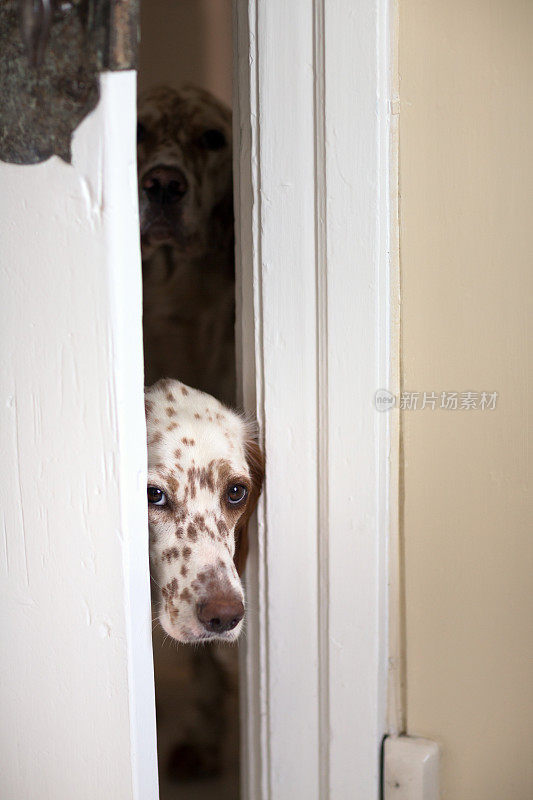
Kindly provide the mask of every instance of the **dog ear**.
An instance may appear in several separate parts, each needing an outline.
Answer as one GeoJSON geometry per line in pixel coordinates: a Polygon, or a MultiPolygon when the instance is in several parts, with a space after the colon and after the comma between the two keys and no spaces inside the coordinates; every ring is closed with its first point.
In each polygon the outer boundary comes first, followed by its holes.
{"type": "Polygon", "coordinates": [[[261,449],[255,440],[249,439],[245,444],[246,457],[252,481],[252,487],[248,504],[245,511],[235,527],[235,539],[236,545],[235,550],[234,561],[238,574],[241,575],[244,569],[249,548],[248,531],[248,526],[250,518],[257,504],[263,484],[265,468],[265,460],[261,449]]]}

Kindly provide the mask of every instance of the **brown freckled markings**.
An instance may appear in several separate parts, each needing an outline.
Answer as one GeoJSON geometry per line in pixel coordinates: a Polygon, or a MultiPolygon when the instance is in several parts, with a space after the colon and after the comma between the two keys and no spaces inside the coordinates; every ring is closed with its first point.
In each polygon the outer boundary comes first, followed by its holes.
{"type": "Polygon", "coordinates": [[[164,598],[168,601],[173,597],[177,596],[178,592],[178,580],[174,577],[166,586],[162,588],[162,594],[164,598]]]}
{"type": "Polygon", "coordinates": [[[166,395],[166,399],[170,402],[175,402],[175,398],[172,392],[170,391],[168,391],[166,395]]]}
{"type": "Polygon", "coordinates": [[[188,526],[187,531],[188,538],[192,541],[196,541],[198,537],[198,532],[194,525],[191,522],[188,526]]]}
{"type": "Polygon", "coordinates": [[[224,431],[224,435],[228,440],[229,441],[231,442],[231,438],[229,433],[226,431],[224,431]]]}
{"type": "Polygon", "coordinates": [[[171,422],[167,427],[167,431],[171,432],[172,431],[178,427],[178,424],[175,422],[171,422]]]}
{"type": "Polygon", "coordinates": [[[151,413],[153,409],[153,402],[149,400],[145,399],[145,412],[147,413],[151,413]]]}
{"type": "Polygon", "coordinates": [[[188,570],[184,563],[181,568],[180,572],[183,577],[186,577],[188,573],[188,570]]]}
{"type": "Polygon", "coordinates": [[[199,420],[201,419],[201,415],[197,413],[195,413],[194,416],[195,419],[199,420]]]}
{"type": "Polygon", "coordinates": [[[172,624],[176,624],[177,619],[179,615],[179,608],[174,607],[174,606],[167,603],[166,606],[167,613],[168,613],[172,624]]]}
{"type": "Polygon", "coordinates": [[[198,574],[197,579],[203,585],[201,590],[209,593],[215,593],[220,588],[221,584],[230,586],[227,576],[221,583],[219,571],[216,568],[212,567],[198,574]]]}
{"type": "Polygon", "coordinates": [[[180,459],[182,455],[182,451],[178,448],[176,448],[174,452],[174,454],[175,458],[180,459]]]}
{"type": "Polygon", "coordinates": [[[223,459],[219,459],[217,463],[217,480],[216,489],[221,490],[226,486],[228,482],[234,475],[232,468],[230,464],[227,460],[223,459]]]}
{"type": "Polygon", "coordinates": [[[229,530],[227,524],[222,520],[217,520],[216,524],[219,532],[221,536],[225,536],[229,534],[229,530]]]}
{"type": "Polygon", "coordinates": [[[184,445],[189,446],[193,446],[195,445],[195,441],[196,440],[185,437],[184,436],[181,440],[184,445]]]}
{"type": "Polygon", "coordinates": [[[192,596],[188,588],[186,588],[181,592],[180,597],[180,599],[184,601],[191,602],[192,598],[192,596]]]}
{"type": "Polygon", "coordinates": [[[217,412],[215,416],[216,416],[216,419],[220,421],[225,419],[225,416],[222,414],[217,412]]]}
{"type": "Polygon", "coordinates": [[[163,550],[162,555],[162,561],[167,561],[169,564],[171,560],[176,560],[179,556],[179,551],[177,547],[171,547],[163,550]]]}
{"type": "Polygon", "coordinates": [[[186,561],[190,558],[192,551],[192,550],[189,546],[185,546],[182,551],[182,555],[184,560],[186,561]]]}
{"type": "Polygon", "coordinates": [[[200,514],[196,514],[193,519],[194,523],[196,524],[200,531],[202,531],[202,532],[207,530],[207,528],[204,517],[200,514]]]}
{"type": "Polygon", "coordinates": [[[187,474],[191,491],[191,497],[195,496],[195,484],[197,481],[201,489],[207,488],[211,493],[215,491],[214,471],[213,466],[215,461],[211,461],[207,467],[192,467],[188,469],[187,474]]]}
{"type": "Polygon", "coordinates": [[[179,487],[179,482],[172,475],[168,475],[170,476],[167,476],[167,481],[170,488],[172,492],[177,492],[177,491],[179,487]]]}
{"type": "Polygon", "coordinates": [[[181,393],[185,396],[187,396],[189,395],[189,391],[187,390],[185,386],[181,386],[180,389],[181,389],[181,393]]]}
{"type": "Polygon", "coordinates": [[[151,445],[156,444],[162,440],[162,434],[160,431],[156,431],[152,436],[149,441],[150,446],[151,445]]]}
{"type": "Polygon", "coordinates": [[[166,409],[166,412],[169,417],[175,416],[176,412],[175,409],[170,406],[169,405],[166,409]]]}
{"type": "Polygon", "coordinates": [[[182,526],[178,526],[175,532],[176,538],[182,538],[184,533],[184,529],[182,526]]]}

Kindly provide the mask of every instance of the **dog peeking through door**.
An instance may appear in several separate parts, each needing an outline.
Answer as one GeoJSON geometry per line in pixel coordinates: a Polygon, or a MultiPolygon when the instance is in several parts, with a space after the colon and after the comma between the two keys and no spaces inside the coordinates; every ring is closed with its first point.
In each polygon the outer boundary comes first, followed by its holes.
{"type": "Polygon", "coordinates": [[[175,377],[230,404],[235,403],[235,303],[231,112],[208,92],[190,86],[179,91],[165,87],[156,87],[140,97],[138,115],[138,172],[143,281],[144,341],[146,379],[148,384],[164,377],[175,377]]]}
{"type": "Polygon", "coordinates": [[[214,398],[175,380],[161,380],[147,390],[145,395],[148,445],[148,490],[151,572],[154,579],[155,608],[162,628],[177,641],[191,643],[219,640],[234,642],[241,631],[244,614],[244,594],[240,579],[248,549],[248,521],[257,503],[263,480],[263,456],[257,443],[253,426],[214,398]]]}
{"type": "MultiPolygon", "coordinates": [[[[154,640],[161,798],[175,797],[169,783],[221,774],[234,757],[228,753],[228,742],[238,729],[237,650],[213,641],[235,641],[243,626],[244,600],[240,578],[247,551],[246,523],[257,501],[262,479],[262,456],[246,422],[215,399],[234,405],[235,396],[234,309],[235,305],[231,112],[209,93],[191,87],[179,91],[160,86],[144,94],[139,103],[138,130],[139,197],[143,270],[145,368],[147,383],[171,377],[185,382],[161,380],[146,393],[149,460],[150,555],[156,625],[154,640]],[[161,639],[158,630],[180,643],[203,642],[201,649],[178,645],[177,652],[161,639]]],[[[223,796],[234,797],[234,788],[223,796]]]]}
{"type": "MultiPolygon", "coordinates": [[[[163,379],[147,390],[145,395],[148,450],[148,501],[153,607],[158,623],[168,635],[182,643],[235,642],[242,629],[244,613],[244,594],[240,579],[248,549],[248,522],[261,492],[264,470],[263,456],[256,440],[254,426],[210,396],[174,380],[163,379]]],[[[168,768],[177,778],[216,774],[220,767],[227,724],[224,696],[235,690],[236,662],[231,658],[225,662],[212,651],[190,650],[189,657],[181,660],[181,667],[186,666],[185,679],[189,690],[176,709],[176,696],[160,700],[175,710],[180,717],[168,768]]]]}

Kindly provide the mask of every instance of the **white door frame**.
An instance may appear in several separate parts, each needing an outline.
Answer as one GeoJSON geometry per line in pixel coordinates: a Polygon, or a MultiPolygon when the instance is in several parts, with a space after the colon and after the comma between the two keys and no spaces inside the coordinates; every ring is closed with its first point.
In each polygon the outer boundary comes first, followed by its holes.
{"type": "Polygon", "coordinates": [[[264,435],[267,457],[266,485],[247,571],[248,621],[243,660],[246,677],[243,689],[243,797],[252,800],[378,798],[381,742],[386,729],[387,639],[387,536],[389,525],[389,458],[394,451],[395,417],[375,411],[374,394],[380,388],[396,389],[391,329],[390,232],[390,48],[388,0],[237,0],[235,7],[235,123],[239,346],[245,409],[256,412],[264,435]]]}

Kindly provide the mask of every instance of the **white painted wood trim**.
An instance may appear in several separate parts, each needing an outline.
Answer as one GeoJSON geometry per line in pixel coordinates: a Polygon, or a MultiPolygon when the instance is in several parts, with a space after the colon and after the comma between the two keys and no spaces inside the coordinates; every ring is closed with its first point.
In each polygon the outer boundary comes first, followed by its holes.
{"type": "Polygon", "coordinates": [[[439,800],[440,795],[439,782],[439,770],[440,752],[437,742],[419,737],[401,736],[388,736],[384,743],[384,755],[383,800],[439,800]]]}
{"type": "Polygon", "coordinates": [[[151,800],[158,798],[149,591],[141,321],[141,277],[138,231],[135,155],[135,72],[102,75],[100,104],[74,134],[72,167],[55,158],[35,167],[0,164],[3,191],[0,196],[1,292],[0,414],[2,434],[0,497],[2,541],[0,590],[3,644],[0,650],[0,746],[3,756],[0,794],[5,798],[151,800]]]}
{"type": "Polygon", "coordinates": [[[376,411],[373,401],[377,388],[394,388],[395,362],[391,346],[390,213],[390,80],[389,4],[384,0],[326,2],[322,0],[242,0],[235,4],[236,60],[236,194],[239,277],[238,295],[245,407],[258,413],[268,455],[266,489],[259,509],[257,537],[248,568],[248,629],[245,650],[243,797],[252,799],[378,797],[381,740],[386,729],[387,645],[387,535],[389,523],[390,460],[396,425],[394,417],[376,411]]]}
{"type": "Polygon", "coordinates": [[[133,797],[137,800],[155,800],[159,799],[152,637],[146,487],[147,456],[144,399],[144,372],[142,318],[142,275],[139,234],[137,171],[137,72],[102,73],[102,110],[107,156],[103,162],[103,184],[106,189],[106,252],[110,297],[110,328],[113,360],[112,369],[115,393],[120,514],[123,544],[124,594],[128,651],[128,673],[133,797]]]}
{"type": "MultiPolygon", "coordinates": [[[[256,416],[264,440],[263,383],[263,325],[262,321],[260,245],[259,236],[260,227],[258,198],[259,186],[258,158],[257,89],[252,60],[256,21],[256,4],[238,0],[233,5],[234,59],[233,104],[235,217],[236,231],[236,319],[237,386],[242,406],[256,416]]],[[[241,794],[243,798],[269,798],[269,771],[268,691],[266,647],[267,639],[267,591],[265,553],[265,488],[256,513],[256,525],[250,524],[250,548],[246,571],[247,616],[245,636],[241,637],[240,652],[241,764],[241,794]]]]}
{"type": "MultiPolygon", "coordinates": [[[[405,606],[403,575],[403,544],[400,537],[402,492],[400,476],[401,433],[399,403],[389,414],[390,437],[388,565],[389,585],[388,597],[389,657],[387,730],[390,735],[397,735],[405,731],[406,700],[405,695],[405,606]]],[[[398,59],[399,7],[397,2],[392,2],[390,9],[390,55],[391,64],[390,75],[391,97],[390,130],[390,260],[390,375],[387,389],[399,399],[401,390],[400,369],[401,328],[400,323],[400,257],[399,234],[399,118],[400,108],[398,59]]]]}

